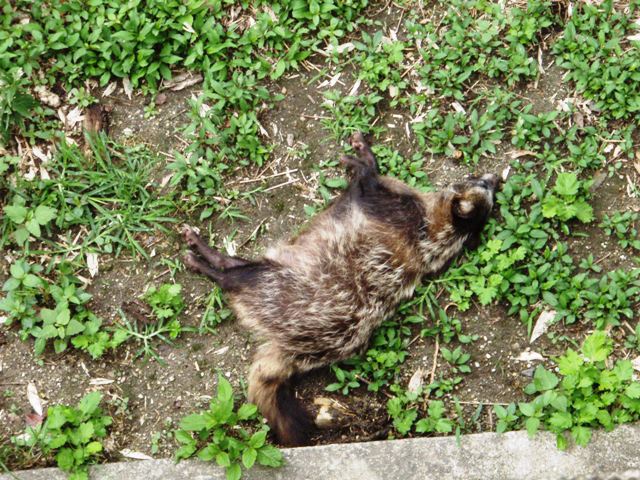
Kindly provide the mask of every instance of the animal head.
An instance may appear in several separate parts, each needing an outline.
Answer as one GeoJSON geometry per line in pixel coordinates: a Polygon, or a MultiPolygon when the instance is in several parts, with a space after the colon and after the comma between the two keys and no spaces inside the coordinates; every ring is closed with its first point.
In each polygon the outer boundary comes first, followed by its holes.
{"type": "Polygon", "coordinates": [[[453,193],[451,200],[451,210],[453,223],[458,231],[466,233],[472,233],[479,232],[486,222],[490,214],[494,204],[496,191],[499,185],[499,179],[496,175],[490,174],[485,174],[481,176],[471,176],[461,182],[450,186],[453,193]]]}

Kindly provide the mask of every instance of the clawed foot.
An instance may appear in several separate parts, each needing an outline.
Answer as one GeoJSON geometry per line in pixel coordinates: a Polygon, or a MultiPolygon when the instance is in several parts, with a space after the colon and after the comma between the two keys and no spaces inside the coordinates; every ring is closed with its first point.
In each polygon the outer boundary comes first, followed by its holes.
{"type": "Polygon", "coordinates": [[[203,273],[201,260],[198,257],[194,252],[188,251],[183,258],[183,263],[191,270],[198,273],[203,273]]]}
{"type": "Polygon", "coordinates": [[[369,148],[369,146],[365,139],[363,134],[360,132],[356,132],[350,136],[349,142],[351,146],[357,153],[360,156],[364,155],[369,148]]]}
{"type": "Polygon", "coordinates": [[[368,142],[366,140],[364,136],[361,132],[356,132],[348,139],[351,146],[355,151],[358,158],[358,165],[364,165],[369,168],[377,169],[375,157],[368,142]]]}
{"type": "Polygon", "coordinates": [[[356,168],[360,166],[362,166],[362,161],[352,156],[347,155],[343,155],[339,160],[341,164],[348,168],[356,168]]]}
{"type": "Polygon", "coordinates": [[[181,228],[181,233],[185,241],[189,248],[195,249],[198,244],[201,240],[198,235],[197,231],[193,228],[185,224],[181,228]]]}

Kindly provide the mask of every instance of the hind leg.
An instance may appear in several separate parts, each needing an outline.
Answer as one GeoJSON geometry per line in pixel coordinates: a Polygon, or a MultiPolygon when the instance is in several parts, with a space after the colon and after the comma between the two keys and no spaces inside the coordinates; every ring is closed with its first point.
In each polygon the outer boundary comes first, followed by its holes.
{"type": "Polygon", "coordinates": [[[263,262],[245,262],[241,265],[223,270],[212,267],[210,263],[193,252],[189,250],[184,257],[183,261],[188,268],[200,274],[205,275],[215,282],[226,292],[255,287],[256,283],[261,281],[263,273],[269,269],[269,266],[263,262]]]}
{"type": "Polygon", "coordinates": [[[214,269],[223,270],[231,268],[245,266],[253,262],[241,258],[228,256],[227,256],[209,247],[205,241],[200,237],[197,234],[194,229],[184,224],[182,231],[183,236],[190,249],[200,254],[214,269]]]}
{"type": "Polygon", "coordinates": [[[211,267],[210,263],[197,256],[195,253],[190,251],[185,254],[183,261],[188,268],[200,274],[205,275],[218,284],[223,290],[229,288],[229,283],[227,280],[227,276],[224,271],[217,270],[211,267]]]}

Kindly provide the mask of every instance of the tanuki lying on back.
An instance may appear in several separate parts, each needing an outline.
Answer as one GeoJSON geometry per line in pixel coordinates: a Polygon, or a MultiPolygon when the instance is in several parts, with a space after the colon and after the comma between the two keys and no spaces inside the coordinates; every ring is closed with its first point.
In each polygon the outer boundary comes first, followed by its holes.
{"type": "Polygon", "coordinates": [[[264,342],[256,353],[249,376],[249,400],[257,405],[282,444],[295,446],[307,443],[314,424],[309,414],[294,398],[292,376],[357,355],[366,347],[373,330],[392,314],[399,302],[411,296],[423,277],[439,274],[466,246],[474,248],[493,206],[498,177],[490,174],[470,178],[441,192],[422,193],[393,178],[380,176],[373,153],[362,135],[356,134],[350,139],[357,156],[340,159],[352,173],[349,186],[325,211],[317,215],[297,237],[268,249],[263,258],[253,261],[224,255],[212,249],[189,227],[185,227],[184,237],[191,250],[185,257],[185,263],[192,269],[209,277],[221,287],[241,324],[255,331],[264,342]]]}

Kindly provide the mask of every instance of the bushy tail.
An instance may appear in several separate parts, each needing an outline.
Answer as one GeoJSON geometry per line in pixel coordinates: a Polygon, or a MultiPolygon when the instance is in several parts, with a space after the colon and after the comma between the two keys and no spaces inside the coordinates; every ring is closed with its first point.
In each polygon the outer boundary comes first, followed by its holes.
{"type": "Polygon", "coordinates": [[[249,376],[249,401],[257,405],[281,444],[288,446],[299,446],[308,444],[310,435],[315,427],[310,415],[299,403],[295,398],[290,378],[295,374],[295,368],[292,362],[286,360],[278,349],[269,343],[260,347],[252,364],[249,376]]]}

